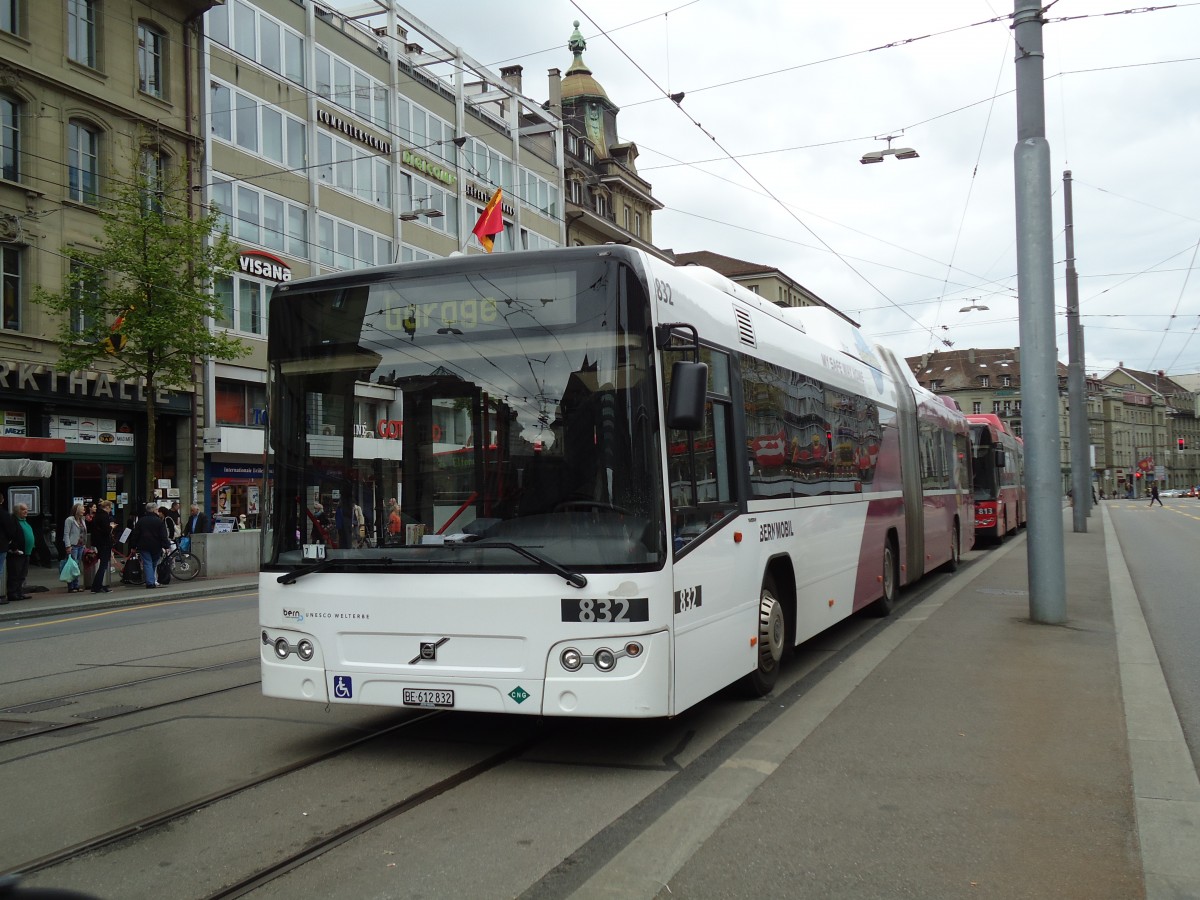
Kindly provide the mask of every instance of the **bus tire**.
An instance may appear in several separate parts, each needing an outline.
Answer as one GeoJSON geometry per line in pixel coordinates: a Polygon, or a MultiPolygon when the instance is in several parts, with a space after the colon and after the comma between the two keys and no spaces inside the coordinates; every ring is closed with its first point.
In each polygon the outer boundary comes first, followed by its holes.
{"type": "Polygon", "coordinates": [[[768,574],[761,585],[758,615],[757,663],[754,670],[743,678],[742,685],[746,693],[752,697],[762,697],[770,693],[776,683],[786,648],[787,623],[785,611],[772,578],[768,574]]]}
{"type": "Polygon", "coordinates": [[[961,553],[960,535],[959,524],[956,522],[953,527],[951,538],[950,558],[945,565],[946,571],[953,573],[958,571],[960,565],[961,553]]]}
{"type": "Polygon", "coordinates": [[[897,601],[899,589],[899,577],[896,552],[893,540],[889,537],[885,542],[883,550],[882,567],[882,596],[867,607],[870,613],[877,617],[888,617],[894,609],[897,601]]]}

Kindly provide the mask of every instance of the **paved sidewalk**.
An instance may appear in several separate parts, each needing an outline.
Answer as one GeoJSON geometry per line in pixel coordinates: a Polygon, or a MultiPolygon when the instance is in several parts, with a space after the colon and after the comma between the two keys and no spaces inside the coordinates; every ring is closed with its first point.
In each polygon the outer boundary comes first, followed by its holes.
{"type": "Polygon", "coordinates": [[[51,567],[31,566],[26,586],[33,599],[11,602],[0,607],[0,622],[89,610],[125,606],[148,602],[187,598],[240,590],[257,590],[258,572],[253,572],[215,578],[199,576],[190,581],[174,580],[169,584],[150,591],[143,586],[122,585],[114,574],[110,583],[111,593],[92,594],[88,589],[78,593],[68,593],[65,584],[58,580],[58,565],[51,567]]]}
{"type": "Polygon", "coordinates": [[[1059,627],[1029,622],[1027,537],[972,555],[972,564],[920,604],[908,608],[811,688],[802,683],[771,698],[777,713],[759,734],[653,821],[597,869],[576,874],[572,898],[654,897],[658,900],[747,900],[766,897],[867,898],[1199,898],[1200,890],[1200,787],[1117,541],[1103,509],[1089,518],[1089,534],[1073,534],[1069,508],[1064,513],[1069,622],[1059,627]]]}

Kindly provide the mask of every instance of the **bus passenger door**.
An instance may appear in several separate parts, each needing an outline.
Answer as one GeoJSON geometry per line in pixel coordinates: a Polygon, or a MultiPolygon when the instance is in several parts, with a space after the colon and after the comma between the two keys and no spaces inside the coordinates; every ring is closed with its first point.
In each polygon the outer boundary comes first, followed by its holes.
{"type": "MultiPolygon", "coordinates": [[[[709,365],[709,379],[703,426],[695,431],[668,430],[667,449],[672,555],[672,610],[674,661],[674,713],[683,710],[744,674],[753,663],[753,651],[741,638],[753,633],[753,611],[759,585],[750,584],[737,556],[749,552],[750,543],[735,544],[732,533],[738,506],[738,486],[728,355],[705,349],[701,356],[709,365]],[[739,627],[738,617],[746,618],[745,627],[739,627]]],[[[664,372],[671,372],[671,353],[665,353],[664,372]]]]}

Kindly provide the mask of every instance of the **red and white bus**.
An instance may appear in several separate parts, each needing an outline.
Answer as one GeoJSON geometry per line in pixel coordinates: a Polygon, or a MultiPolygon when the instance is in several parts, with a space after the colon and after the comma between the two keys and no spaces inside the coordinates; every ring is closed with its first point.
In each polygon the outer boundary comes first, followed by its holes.
{"type": "Polygon", "coordinates": [[[1026,524],[1027,518],[1023,441],[1009,431],[1000,418],[994,414],[973,414],[966,416],[970,426],[974,452],[973,483],[975,503],[975,537],[983,537],[999,542],[1026,524]]]}
{"type": "Polygon", "coordinates": [[[761,695],[771,690],[786,651],[859,610],[890,613],[901,587],[942,565],[952,569],[973,541],[969,433],[966,417],[923,389],[889,350],[870,346],[856,327],[824,309],[783,309],[708,269],[673,267],[631,248],[607,245],[428,261],[283,283],[271,297],[268,351],[269,440],[260,600],[262,685],[268,696],[316,701],[564,716],[653,717],[675,715],[734,681],[761,695]],[[357,506],[366,516],[361,533],[348,534],[357,506]]]}

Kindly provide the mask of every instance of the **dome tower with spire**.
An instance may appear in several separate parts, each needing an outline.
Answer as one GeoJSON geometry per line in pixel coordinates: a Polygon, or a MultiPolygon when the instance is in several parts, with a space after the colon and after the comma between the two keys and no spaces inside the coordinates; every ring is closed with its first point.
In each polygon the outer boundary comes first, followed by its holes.
{"type": "Polygon", "coordinates": [[[561,105],[565,136],[565,177],[567,192],[567,244],[629,243],[665,259],[670,257],[652,244],[651,214],[663,206],[651,195],[652,186],[636,172],[637,146],[631,142],[621,142],[617,128],[618,105],[614,104],[583,59],[586,42],[576,21],[567,45],[574,58],[561,80],[561,105]]]}

